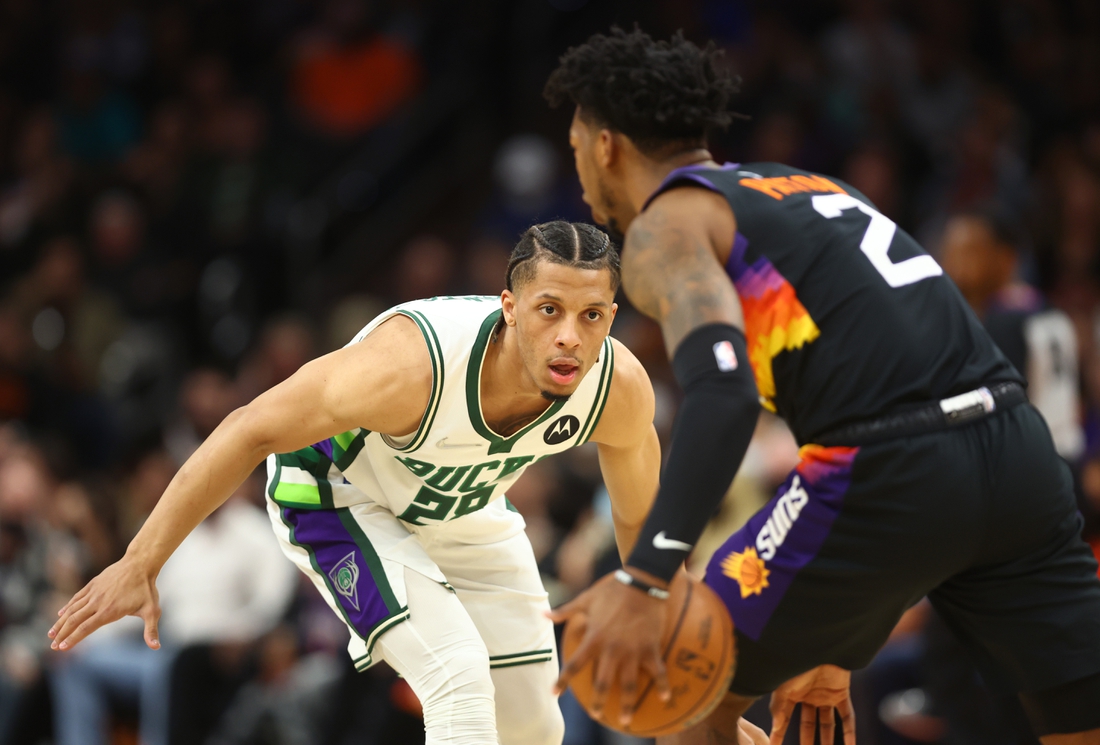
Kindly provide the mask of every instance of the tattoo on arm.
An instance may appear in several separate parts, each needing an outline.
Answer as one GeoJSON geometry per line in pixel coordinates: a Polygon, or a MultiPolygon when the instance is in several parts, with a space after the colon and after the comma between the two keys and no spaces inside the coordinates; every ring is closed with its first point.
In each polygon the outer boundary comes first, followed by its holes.
{"type": "Polygon", "coordinates": [[[693,228],[682,218],[671,221],[655,207],[635,220],[627,235],[623,253],[623,286],[633,305],[661,325],[668,353],[671,357],[681,341],[694,329],[710,323],[727,323],[743,329],[744,324],[739,300],[731,282],[718,261],[708,239],[702,230],[693,228]]]}

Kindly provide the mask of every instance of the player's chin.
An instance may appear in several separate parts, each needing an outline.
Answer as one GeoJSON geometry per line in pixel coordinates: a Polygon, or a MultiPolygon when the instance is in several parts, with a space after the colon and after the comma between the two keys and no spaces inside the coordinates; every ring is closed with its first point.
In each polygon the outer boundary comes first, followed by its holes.
{"type": "Polygon", "coordinates": [[[563,385],[549,379],[542,381],[541,390],[542,396],[546,399],[552,401],[564,401],[571,397],[576,390],[579,384],[579,375],[577,375],[577,382],[570,385],[563,385]]]}

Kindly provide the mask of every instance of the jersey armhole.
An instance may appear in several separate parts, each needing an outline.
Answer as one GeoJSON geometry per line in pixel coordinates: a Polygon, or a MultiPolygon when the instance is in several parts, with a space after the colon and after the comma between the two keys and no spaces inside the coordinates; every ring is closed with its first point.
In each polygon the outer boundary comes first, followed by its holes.
{"type": "Polygon", "coordinates": [[[614,360],[613,344],[609,335],[604,341],[604,351],[606,356],[596,394],[586,422],[577,441],[578,446],[587,443],[591,437],[602,415],[609,393],[613,376],[614,360]]]}
{"type": "Polygon", "coordinates": [[[428,349],[432,367],[432,391],[419,427],[408,441],[404,445],[396,443],[388,436],[382,435],[383,441],[392,448],[401,452],[413,452],[422,445],[433,423],[441,401],[444,381],[444,359],[441,346],[436,332],[424,314],[419,311],[410,309],[403,309],[395,312],[409,318],[417,325],[421,332],[428,349]]]}

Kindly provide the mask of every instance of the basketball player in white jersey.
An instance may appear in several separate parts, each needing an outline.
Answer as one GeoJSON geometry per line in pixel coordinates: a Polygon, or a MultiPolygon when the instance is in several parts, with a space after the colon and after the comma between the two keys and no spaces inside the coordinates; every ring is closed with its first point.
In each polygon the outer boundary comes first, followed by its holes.
{"type": "Polygon", "coordinates": [[[383,659],[405,677],[423,704],[427,745],[556,745],[562,741],[563,723],[552,688],[558,669],[549,607],[522,521],[503,494],[531,462],[589,441],[597,443],[603,476],[612,500],[618,549],[629,553],[657,490],[660,453],[653,425],[654,397],[646,372],[629,351],[609,337],[619,279],[619,259],[606,234],[589,225],[554,222],[528,229],[512,253],[505,291],[497,297],[436,298],[399,305],[372,321],[347,347],[306,364],[293,376],[227,417],[178,473],[125,555],[72,598],[50,633],[54,649],[67,650],[100,626],[129,614],[144,618],[146,644],[158,648],[156,576],[183,538],[234,491],[256,466],[267,459],[269,512],[286,554],[308,575],[351,632],[349,651],[359,670],[383,659]]]}

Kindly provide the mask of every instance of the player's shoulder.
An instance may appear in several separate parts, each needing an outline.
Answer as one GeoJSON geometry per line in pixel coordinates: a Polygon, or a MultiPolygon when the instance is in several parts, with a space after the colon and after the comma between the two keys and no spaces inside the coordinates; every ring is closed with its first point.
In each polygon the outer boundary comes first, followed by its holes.
{"type": "Polygon", "coordinates": [[[622,386],[625,395],[632,397],[639,395],[652,395],[652,389],[647,372],[642,364],[626,345],[613,337],[608,337],[613,356],[613,367],[612,386],[622,386]]]}
{"type": "Polygon", "coordinates": [[[659,243],[664,250],[677,243],[669,239],[675,236],[709,234],[732,231],[734,220],[730,205],[723,193],[711,189],[695,188],[678,188],[665,191],[656,196],[631,222],[625,234],[624,253],[640,250],[659,243]]]}
{"type": "Polygon", "coordinates": [[[499,296],[470,295],[466,296],[439,296],[406,302],[389,309],[383,316],[403,316],[411,320],[432,347],[446,348],[449,344],[463,348],[472,344],[474,339],[482,335],[484,325],[490,325],[498,318],[501,309],[499,296]]]}
{"type": "Polygon", "coordinates": [[[606,404],[593,434],[593,441],[614,445],[625,445],[638,436],[653,419],[655,402],[652,384],[643,365],[627,347],[613,337],[609,337],[612,354],[612,378],[606,404]]]}
{"type": "Polygon", "coordinates": [[[379,361],[385,361],[381,368],[400,372],[410,385],[417,385],[421,378],[432,379],[432,365],[430,351],[422,325],[411,315],[398,312],[391,312],[380,317],[339,352],[338,364],[365,364],[378,365],[379,361]]]}
{"type": "Polygon", "coordinates": [[[851,194],[860,198],[865,198],[848,184],[833,176],[806,170],[779,163],[769,162],[742,164],[730,175],[737,193],[770,197],[770,201],[763,199],[762,204],[783,203],[789,197],[797,195],[838,193],[843,194],[851,194]]]}
{"type": "Polygon", "coordinates": [[[482,319],[500,309],[500,297],[493,295],[463,295],[459,296],[438,296],[410,301],[394,307],[390,311],[414,317],[420,317],[437,323],[450,320],[460,322],[482,319]]]}

